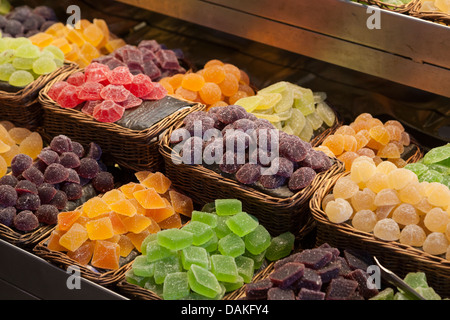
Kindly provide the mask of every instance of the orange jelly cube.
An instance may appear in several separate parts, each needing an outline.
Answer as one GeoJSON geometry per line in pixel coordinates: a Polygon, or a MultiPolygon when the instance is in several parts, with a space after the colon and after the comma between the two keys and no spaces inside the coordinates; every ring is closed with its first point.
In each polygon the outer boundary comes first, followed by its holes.
{"type": "Polygon", "coordinates": [[[101,198],[97,196],[90,199],[86,202],[84,203],[83,207],[83,211],[89,218],[93,218],[100,215],[104,213],[110,212],[111,210],[108,204],[101,198]]]}
{"type": "Polygon", "coordinates": [[[57,38],[51,42],[51,45],[53,45],[57,47],[65,54],[69,53],[72,49],[72,45],[70,44],[66,38],[57,38]]]}
{"type": "Polygon", "coordinates": [[[114,235],[114,231],[113,226],[109,217],[102,217],[104,218],[95,219],[90,221],[86,223],[86,229],[88,233],[89,239],[94,240],[104,240],[110,238],[114,235]]]}
{"type": "Polygon", "coordinates": [[[191,198],[176,191],[172,190],[170,192],[169,190],[170,199],[175,212],[182,214],[189,217],[192,215],[193,207],[193,202],[191,198]]]}
{"type": "Polygon", "coordinates": [[[135,177],[139,180],[138,181],[142,183],[142,181],[144,181],[148,176],[153,174],[153,172],[149,171],[139,171],[135,173],[135,177]]]}
{"type": "Polygon", "coordinates": [[[43,48],[51,44],[55,39],[55,37],[50,34],[45,33],[41,32],[42,33],[38,33],[30,37],[29,38],[32,43],[32,44],[36,45],[42,49],[43,48]]]}
{"type": "Polygon", "coordinates": [[[58,214],[57,221],[57,225],[59,230],[66,231],[81,217],[82,213],[79,211],[70,211],[66,212],[61,212],[58,214]]]}
{"type": "Polygon", "coordinates": [[[100,52],[99,51],[95,46],[88,42],[86,42],[80,47],[80,51],[86,60],[91,61],[94,59],[98,58],[100,56],[100,52]]]}
{"type": "Polygon", "coordinates": [[[126,199],[125,195],[118,189],[112,189],[104,194],[102,197],[103,201],[109,205],[119,201],[122,200],[126,199]]]}
{"type": "Polygon", "coordinates": [[[146,230],[150,232],[151,233],[156,233],[160,231],[161,231],[161,227],[159,225],[155,220],[150,217],[147,217],[151,220],[151,224],[150,225],[146,230]]]}
{"type": "Polygon", "coordinates": [[[67,249],[59,244],[60,237],[65,233],[63,231],[57,230],[56,229],[52,231],[50,235],[47,243],[47,247],[49,250],[56,251],[67,251],[67,249]]]}
{"type": "Polygon", "coordinates": [[[177,213],[174,214],[168,218],[160,222],[159,223],[160,228],[163,229],[180,228],[182,225],[181,216],[177,213]]]}
{"type": "Polygon", "coordinates": [[[120,39],[112,39],[108,41],[105,45],[105,49],[109,52],[107,53],[111,53],[113,52],[119,48],[125,46],[126,44],[126,42],[122,39],[118,38],[120,39]]]}
{"type": "Polygon", "coordinates": [[[75,29],[70,29],[67,34],[66,38],[72,43],[78,45],[76,46],[81,47],[86,41],[83,37],[82,33],[75,29]]]}
{"type": "Polygon", "coordinates": [[[95,244],[94,250],[91,262],[92,266],[99,268],[111,270],[115,270],[119,268],[120,248],[119,244],[107,241],[98,240],[95,244]]]}
{"type": "Polygon", "coordinates": [[[101,42],[97,45],[97,48],[103,48],[109,40],[110,38],[110,34],[109,29],[105,20],[101,19],[95,19],[94,17],[93,22],[97,27],[99,27],[103,34],[103,38],[101,42]]]}
{"type": "Polygon", "coordinates": [[[121,235],[119,240],[118,243],[120,247],[120,256],[125,257],[127,257],[134,248],[134,246],[132,242],[129,237],[125,235],[121,235]]]}
{"type": "Polygon", "coordinates": [[[114,234],[123,234],[127,232],[128,231],[122,220],[117,213],[113,212],[109,212],[103,215],[107,216],[110,220],[113,228],[114,234]]]}
{"type": "Polygon", "coordinates": [[[138,233],[142,232],[150,226],[152,222],[148,217],[140,215],[135,215],[131,217],[126,217],[122,219],[123,222],[125,226],[129,232],[138,233]]]}
{"type": "Polygon", "coordinates": [[[134,216],[137,212],[137,210],[135,206],[127,199],[123,199],[109,205],[110,209],[115,212],[122,215],[129,216],[134,216]]]}
{"type": "Polygon", "coordinates": [[[66,54],[65,55],[65,59],[71,61],[75,61],[79,59],[80,57],[80,49],[77,44],[76,46],[73,42],[71,51],[66,54]]]}
{"type": "Polygon", "coordinates": [[[134,198],[133,193],[140,190],[144,190],[145,188],[144,186],[138,183],[131,182],[129,183],[124,185],[119,188],[119,190],[121,190],[125,196],[125,197],[129,199],[134,198]]]}
{"type": "Polygon", "coordinates": [[[90,261],[92,257],[94,251],[95,243],[92,241],[88,240],[75,251],[70,251],[67,253],[68,257],[74,260],[83,265],[87,265],[90,261]]]}
{"type": "Polygon", "coordinates": [[[80,19],[75,25],[75,29],[76,29],[80,31],[82,31],[87,28],[87,27],[91,25],[91,22],[89,20],[85,19],[80,19]]]}
{"type": "Polygon", "coordinates": [[[96,25],[95,24],[91,24],[83,30],[83,36],[86,41],[87,41],[95,47],[97,47],[103,39],[104,37],[102,30],[96,25]]]}
{"type": "Polygon", "coordinates": [[[146,211],[146,215],[150,217],[158,223],[166,219],[175,213],[175,211],[173,207],[169,201],[167,199],[163,198],[166,204],[166,208],[151,209],[147,209],[146,211]]]}
{"type": "Polygon", "coordinates": [[[81,68],[83,68],[89,65],[91,61],[86,58],[80,51],[80,53],[78,57],[79,58],[73,61],[81,68]]]}
{"type": "Polygon", "coordinates": [[[117,235],[117,234],[111,237],[112,238],[105,239],[105,241],[114,242],[114,243],[118,243],[120,239],[120,235],[117,235]]]}
{"type": "Polygon", "coordinates": [[[161,196],[157,193],[155,189],[151,188],[142,190],[133,193],[134,198],[139,202],[143,208],[148,209],[152,209],[165,208],[166,204],[161,196]]]}
{"type": "Polygon", "coordinates": [[[130,240],[133,244],[137,251],[141,252],[141,247],[142,243],[147,236],[151,234],[150,233],[148,230],[145,230],[141,232],[136,234],[131,232],[126,234],[126,235],[130,240]]]}
{"type": "Polygon", "coordinates": [[[70,229],[63,235],[61,236],[59,240],[59,244],[64,247],[70,251],[74,251],[78,249],[87,239],[88,241],[88,233],[85,227],[77,223],[74,223],[70,229]]]}
{"type": "Polygon", "coordinates": [[[135,207],[137,211],[136,214],[146,215],[147,211],[147,209],[143,208],[137,200],[133,198],[134,199],[129,199],[130,203],[135,207]]]}
{"type": "Polygon", "coordinates": [[[55,36],[57,35],[57,32],[62,30],[66,28],[66,27],[62,22],[58,22],[53,24],[45,30],[45,33],[55,36]]]}
{"type": "Polygon", "coordinates": [[[163,174],[159,172],[149,175],[146,179],[141,182],[145,187],[150,188],[154,188],[158,193],[162,194],[166,192],[169,188],[171,185],[171,181],[163,174]]]}

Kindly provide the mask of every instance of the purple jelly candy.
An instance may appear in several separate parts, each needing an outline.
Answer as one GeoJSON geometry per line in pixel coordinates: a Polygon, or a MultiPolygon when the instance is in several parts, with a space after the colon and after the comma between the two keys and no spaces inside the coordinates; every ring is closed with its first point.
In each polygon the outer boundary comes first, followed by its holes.
{"type": "Polygon", "coordinates": [[[182,162],[185,164],[202,164],[203,141],[201,137],[193,136],[185,141],[182,148],[182,162]]]}
{"type": "Polygon", "coordinates": [[[369,266],[374,264],[374,262],[371,257],[367,255],[367,253],[360,251],[348,249],[344,250],[344,257],[346,260],[351,269],[354,270],[359,269],[366,270],[369,266]]]}
{"type": "Polygon", "coordinates": [[[113,175],[109,172],[105,171],[103,171],[99,173],[92,179],[92,184],[95,189],[99,192],[104,193],[113,189],[114,187],[114,179],[113,175]]]}
{"type": "Polygon", "coordinates": [[[237,130],[241,130],[245,132],[249,132],[253,130],[256,130],[257,126],[256,126],[255,122],[248,119],[239,119],[233,123],[233,128],[237,130]]]}
{"type": "Polygon", "coordinates": [[[16,215],[16,208],[12,206],[11,206],[1,209],[0,210],[0,224],[2,224],[8,227],[12,226],[13,224],[14,219],[16,215]]]}
{"type": "Polygon", "coordinates": [[[210,129],[213,129],[215,121],[210,117],[209,116],[205,116],[200,119],[193,120],[188,122],[185,126],[185,129],[188,130],[191,135],[192,136],[197,135],[195,136],[202,137],[205,132],[210,129]]]}
{"type": "Polygon", "coordinates": [[[44,176],[45,182],[52,184],[57,184],[65,181],[68,177],[69,173],[67,169],[62,165],[58,163],[53,163],[47,167],[44,173],[44,176]]]}
{"type": "Polygon", "coordinates": [[[56,207],[52,205],[44,204],[45,205],[41,205],[36,211],[35,214],[38,219],[39,222],[42,223],[49,225],[53,225],[57,223],[57,217],[59,213],[59,211],[56,207]]]}
{"type": "Polygon", "coordinates": [[[97,160],[94,159],[89,157],[87,157],[80,160],[80,165],[78,168],[78,172],[79,176],[88,179],[92,179],[99,173],[100,169],[97,160]]]}
{"type": "Polygon", "coordinates": [[[13,221],[14,226],[17,230],[26,232],[31,231],[35,229],[39,226],[39,222],[37,217],[36,217],[32,211],[28,210],[24,210],[24,211],[19,212],[15,217],[13,221]]]}
{"type": "Polygon", "coordinates": [[[318,270],[317,271],[318,275],[321,277],[322,283],[326,284],[330,282],[331,280],[336,278],[340,276],[341,270],[341,263],[338,259],[337,261],[333,262],[322,268],[318,270]]]}
{"type": "Polygon", "coordinates": [[[143,40],[138,44],[138,48],[140,49],[142,48],[146,48],[152,51],[152,52],[156,52],[161,49],[161,45],[155,40],[151,39],[149,40],[143,40]]]}
{"type": "Polygon", "coordinates": [[[325,298],[325,293],[320,291],[310,290],[305,288],[301,288],[297,296],[297,300],[324,300],[325,298]]]}
{"type": "Polygon", "coordinates": [[[55,137],[54,137],[50,143],[50,147],[51,149],[59,154],[61,154],[65,152],[69,152],[73,150],[72,143],[71,139],[64,135],[59,135],[55,137]]]}
{"type": "Polygon", "coordinates": [[[274,265],[274,269],[277,269],[285,264],[289,262],[295,262],[296,260],[296,259],[300,253],[301,252],[297,252],[279,260],[275,261],[274,265]]]}
{"type": "Polygon", "coordinates": [[[85,154],[85,150],[82,144],[78,143],[80,142],[72,142],[72,152],[73,152],[80,158],[82,158],[85,154]]]}
{"type": "Polygon", "coordinates": [[[31,166],[31,167],[24,171],[22,174],[23,177],[37,186],[41,185],[44,181],[44,175],[37,167],[33,166],[31,166]]]}
{"type": "Polygon", "coordinates": [[[40,205],[41,205],[39,196],[37,194],[29,193],[22,193],[18,198],[16,204],[16,209],[19,210],[27,210],[34,211],[38,209],[40,205]]]}
{"type": "Polygon", "coordinates": [[[264,129],[275,129],[274,125],[269,121],[265,119],[256,119],[254,122],[257,128],[264,129]]]}
{"type": "Polygon", "coordinates": [[[323,267],[329,263],[333,259],[333,255],[331,252],[315,248],[316,249],[306,249],[301,252],[297,258],[296,261],[303,264],[308,268],[312,269],[317,270],[323,267]]]}
{"type": "Polygon", "coordinates": [[[349,300],[350,298],[355,292],[358,286],[358,282],[352,280],[341,278],[336,278],[331,280],[330,284],[328,286],[325,299],[328,300],[349,300]]]}
{"type": "Polygon", "coordinates": [[[44,183],[44,184],[39,187],[38,190],[38,195],[41,201],[41,205],[44,204],[48,204],[52,200],[55,195],[57,191],[55,187],[53,185],[44,183]]]}
{"type": "Polygon", "coordinates": [[[236,173],[236,178],[240,183],[245,184],[247,185],[252,184],[258,181],[261,175],[261,166],[257,164],[253,164],[247,163],[242,166],[236,173]]]}
{"type": "Polygon", "coordinates": [[[16,189],[13,187],[9,185],[0,185],[0,206],[5,207],[15,206],[18,199],[18,195],[16,189]]]}
{"type": "Polygon", "coordinates": [[[322,282],[321,278],[315,270],[309,268],[305,268],[303,276],[296,282],[295,287],[298,289],[304,288],[317,291],[321,289],[322,283],[322,282]]]}
{"type": "Polygon", "coordinates": [[[237,105],[230,105],[225,108],[221,108],[217,113],[218,118],[222,123],[227,124],[233,123],[238,120],[241,119],[245,119],[247,118],[247,114],[246,110],[242,107],[237,105]]]}
{"type": "Polygon", "coordinates": [[[0,179],[0,185],[8,185],[14,187],[15,187],[18,182],[18,178],[12,175],[6,175],[1,178],[0,179]]]}
{"type": "Polygon", "coordinates": [[[93,142],[92,141],[89,145],[89,150],[87,154],[86,153],[86,157],[92,158],[98,161],[101,157],[102,155],[102,151],[101,147],[97,144],[93,142]]]}
{"type": "Polygon", "coordinates": [[[144,74],[154,81],[156,81],[161,75],[161,71],[159,67],[151,60],[147,60],[142,64],[144,74]]]}
{"type": "Polygon", "coordinates": [[[80,158],[73,152],[65,152],[61,154],[60,159],[60,164],[66,168],[68,168],[72,169],[78,167],[80,164],[80,158]]]}
{"type": "Polygon", "coordinates": [[[284,185],[286,181],[286,178],[281,176],[275,175],[270,175],[266,174],[265,176],[264,174],[260,176],[259,182],[264,188],[269,189],[275,189],[280,187],[284,185]]]}
{"type": "Polygon", "coordinates": [[[33,164],[33,159],[29,156],[25,154],[16,154],[11,161],[11,166],[12,174],[16,177],[20,175],[33,164]]]}
{"type": "Polygon", "coordinates": [[[67,169],[69,173],[68,177],[65,181],[65,182],[76,183],[80,184],[80,178],[77,172],[73,169],[69,168],[70,169],[67,169]]]}
{"type": "Polygon", "coordinates": [[[288,186],[290,190],[294,191],[298,191],[303,189],[309,186],[312,182],[316,176],[316,172],[312,169],[308,167],[301,167],[296,170],[291,176],[289,180],[288,186]]]}
{"type": "Polygon", "coordinates": [[[160,64],[163,69],[176,69],[179,67],[179,63],[177,57],[173,51],[171,50],[159,50],[156,54],[157,57],[160,64]]]}
{"type": "Polygon", "coordinates": [[[53,205],[59,209],[57,210],[63,210],[65,207],[68,201],[66,193],[60,190],[57,190],[54,196],[50,202],[50,203],[48,204],[53,205]]]}
{"type": "Polygon", "coordinates": [[[260,280],[246,284],[245,289],[246,297],[250,299],[267,299],[267,293],[269,289],[273,287],[273,283],[272,282],[269,278],[265,278],[265,279],[260,280]]]}
{"type": "Polygon", "coordinates": [[[196,111],[192,113],[191,113],[184,118],[183,120],[183,124],[186,125],[196,120],[200,120],[206,117],[209,117],[208,113],[204,111],[196,111]]]}
{"type": "Polygon", "coordinates": [[[221,171],[226,173],[233,174],[237,172],[241,167],[244,164],[240,162],[237,154],[232,151],[226,151],[222,158],[221,162],[219,165],[219,167],[221,171]]]}
{"type": "Polygon", "coordinates": [[[274,287],[270,289],[269,289],[267,293],[267,300],[296,300],[295,292],[291,289],[283,289],[278,287],[274,287]]]}
{"type": "Polygon", "coordinates": [[[47,166],[54,163],[59,163],[60,159],[59,160],[59,155],[57,152],[50,149],[46,149],[48,150],[42,150],[38,156],[38,158],[44,162],[47,166]]]}
{"type": "Polygon", "coordinates": [[[378,289],[375,287],[371,288],[370,289],[368,285],[369,275],[367,272],[360,269],[357,269],[348,274],[347,278],[353,280],[357,282],[359,286],[358,291],[364,299],[369,299],[373,297],[379,293],[378,289]]]}
{"type": "Polygon", "coordinates": [[[280,138],[279,149],[280,155],[294,162],[298,162],[304,160],[308,153],[308,147],[306,147],[307,142],[302,141],[298,136],[289,135],[291,136],[284,136],[280,138]]]}
{"type": "Polygon", "coordinates": [[[276,175],[278,175],[287,178],[291,177],[294,171],[294,166],[293,162],[283,157],[278,157],[274,159],[273,158],[271,165],[272,167],[277,168],[278,168],[276,175]]]}
{"type": "Polygon", "coordinates": [[[36,185],[32,182],[28,180],[20,180],[16,185],[15,189],[18,195],[20,195],[26,193],[31,193],[36,194],[38,193],[36,185]]]}
{"type": "Polygon", "coordinates": [[[81,198],[83,194],[82,186],[80,184],[76,183],[67,183],[62,186],[61,191],[62,191],[66,194],[67,198],[68,201],[76,200],[81,198]]]}
{"type": "Polygon", "coordinates": [[[288,262],[279,268],[273,271],[269,276],[270,281],[276,286],[280,288],[287,288],[290,286],[303,276],[305,268],[303,264],[295,262],[288,262]]]}

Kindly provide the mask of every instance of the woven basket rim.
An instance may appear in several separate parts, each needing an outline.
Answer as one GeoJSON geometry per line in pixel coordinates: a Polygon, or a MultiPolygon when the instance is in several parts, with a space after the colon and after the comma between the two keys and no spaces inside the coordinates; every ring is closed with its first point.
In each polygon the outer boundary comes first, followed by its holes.
{"type": "MultiPolygon", "coordinates": [[[[406,4],[398,5],[391,4],[383,1],[377,0],[365,0],[362,2],[366,2],[370,5],[375,5],[383,9],[400,13],[405,14],[406,14],[411,11],[412,8],[415,0],[413,0],[406,4]]],[[[358,3],[362,1],[358,0],[358,3]]]]}
{"type": "Polygon", "coordinates": [[[48,236],[48,234],[52,232],[55,226],[56,225],[43,225],[34,230],[30,232],[24,233],[19,232],[5,225],[0,224],[0,237],[6,241],[19,246],[33,246],[44,238],[48,236]]]}
{"type": "Polygon", "coordinates": [[[422,4],[423,4],[421,0],[413,0],[412,2],[412,6],[410,12],[411,15],[418,18],[434,21],[438,22],[442,22],[448,25],[450,24],[450,14],[444,13],[445,12],[433,11],[421,11],[422,4]]]}

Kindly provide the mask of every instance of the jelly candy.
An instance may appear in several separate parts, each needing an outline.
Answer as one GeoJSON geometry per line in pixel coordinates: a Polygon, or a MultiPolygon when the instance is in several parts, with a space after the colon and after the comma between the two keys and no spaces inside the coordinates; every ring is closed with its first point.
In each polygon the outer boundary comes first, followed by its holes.
{"type": "Polygon", "coordinates": [[[196,265],[192,265],[188,272],[187,271],[188,277],[189,285],[192,290],[209,298],[215,298],[221,292],[221,288],[218,281],[212,272],[211,272],[206,269],[196,265]]]}
{"type": "Polygon", "coordinates": [[[242,212],[242,202],[236,199],[216,199],[215,202],[215,206],[217,214],[217,215],[221,216],[228,215],[234,215],[240,212],[242,212]]]}
{"type": "Polygon", "coordinates": [[[388,241],[394,241],[399,239],[400,235],[400,230],[399,226],[396,221],[390,218],[385,218],[380,220],[375,224],[373,232],[375,236],[376,237],[383,240],[388,241]]]}
{"type": "Polygon", "coordinates": [[[427,253],[434,255],[438,255],[446,253],[449,243],[448,239],[446,238],[445,234],[438,232],[430,232],[432,233],[428,234],[423,244],[422,249],[427,253]]]}
{"type": "Polygon", "coordinates": [[[231,231],[238,235],[238,236],[243,237],[248,234],[254,230],[255,230],[258,225],[258,222],[253,218],[251,216],[244,212],[240,212],[227,219],[226,222],[227,226],[229,227],[231,231]]]}
{"type": "Polygon", "coordinates": [[[409,224],[411,225],[406,225],[401,231],[399,239],[400,243],[416,247],[422,247],[424,242],[426,238],[426,234],[422,227],[419,226],[415,224],[409,224]]]}
{"type": "Polygon", "coordinates": [[[353,217],[351,221],[353,227],[358,230],[366,232],[372,232],[374,228],[377,221],[377,217],[373,211],[369,210],[361,210],[357,212],[356,212],[353,217]]]}
{"type": "Polygon", "coordinates": [[[176,229],[169,229],[158,232],[157,237],[158,244],[172,250],[180,250],[185,248],[193,244],[193,234],[187,231],[176,229]]]}
{"type": "Polygon", "coordinates": [[[351,217],[353,213],[353,209],[350,203],[346,200],[342,198],[336,198],[335,200],[329,201],[325,208],[325,212],[330,221],[337,223],[341,223],[347,221],[351,217]]]}
{"type": "Polygon", "coordinates": [[[96,241],[92,258],[91,262],[92,266],[99,268],[106,269],[114,270],[119,268],[120,248],[118,244],[108,241],[100,240],[96,241]]]}
{"type": "Polygon", "coordinates": [[[293,234],[289,232],[285,232],[275,237],[273,237],[271,243],[266,252],[265,256],[268,260],[273,261],[278,260],[288,255],[292,250],[295,238],[293,234]]]}

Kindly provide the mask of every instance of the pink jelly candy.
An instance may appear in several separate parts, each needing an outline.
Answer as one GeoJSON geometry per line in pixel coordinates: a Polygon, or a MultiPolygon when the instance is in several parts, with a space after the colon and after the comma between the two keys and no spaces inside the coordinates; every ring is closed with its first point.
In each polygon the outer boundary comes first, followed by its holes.
{"type": "Polygon", "coordinates": [[[127,87],[131,93],[135,95],[136,97],[141,98],[146,96],[150,94],[154,87],[154,84],[151,79],[146,75],[142,74],[138,74],[133,77],[133,80],[131,84],[127,85],[127,87]]]}
{"type": "Polygon", "coordinates": [[[123,85],[116,85],[110,84],[106,86],[100,91],[100,96],[105,100],[111,100],[115,102],[121,102],[125,101],[130,93],[123,85]]]}
{"type": "Polygon", "coordinates": [[[142,104],[143,100],[139,98],[138,98],[131,93],[130,92],[126,100],[118,103],[120,105],[126,109],[128,109],[139,106],[142,104]]]}
{"type": "Polygon", "coordinates": [[[69,76],[66,81],[70,84],[76,86],[80,86],[85,83],[85,76],[83,72],[79,71],[69,76]]]}
{"type": "Polygon", "coordinates": [[[107,80],[107,76],[109,72],[110,71],[108,66],[106,65],[95,62],[93,62],[85,68],[85,78],[86,82],[101,82],[107,80]]]}
{"type": "Polygon", "coordinates": [[[54,83],[48,92],[48,96],[53,100],[56,101],[62,89],[68,85],[68,83],[64,81],[59,81],[55,83],[54,83]]]}
{"type": "Polygon", "coordinates": [[[87,100],[91,101],[100,100],[102,99],[100,93],[104,87],[101,83],[95,82],[87,82],[82,85],[79,88],[78,94],[78,98],[82,100],[87,100]]]}
{"type": "Polygon", "coordinates": [[[159,100],[163,98],[167,95],[167,90],[159,83],[153,83],[154,88],[153,89],[149,94],[141,98],[144,100],[159,100]]]}
{"type": "Polygon", "coordinates": [[[84,113],[88,115],[93,115],[93,113],[95,106],[102,102],[101,100],[95,100],[91,101],[86,101],[81,110],[84,113]]]}
{"type": "Polygon", "coordinates": [[[57,100],[56,100],[59,105],[63,108],[73,108],[83,102],[83,100],[79,99],[78,96],[78,87],[69,84],[63,88],[58,96],[57,100]]]}
{"type": "Polygon", "coordinates": [[[127,66],[119,66],[112,70],[107,74],[107,78],[110,84],[117,85],[124,85],[129,84],[133,81],[133,76],[130,72],[127,66]]]}
{"type": "Polygon", "coordinates": [[[105,100],[95,106],[93,113],[93,117],[98,121],[103,122],[115,122],[121,119],[123,115],[125,109],[123,107],[111,100],[105,100]]]}

